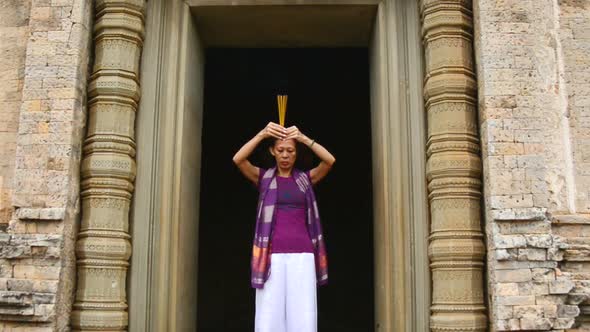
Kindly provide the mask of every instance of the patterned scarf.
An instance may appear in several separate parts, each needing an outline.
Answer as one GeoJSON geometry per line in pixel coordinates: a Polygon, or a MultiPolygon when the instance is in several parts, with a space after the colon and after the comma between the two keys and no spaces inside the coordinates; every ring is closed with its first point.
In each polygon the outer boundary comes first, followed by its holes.
{"type": "MultiPolygon", "coordinates": [[[[278,189],[276,177],[276,167],[266,170],[261,179],[259,185],[260,190],[254,240],[251,264],[251,283],[253,288],[263,288],[265,282],[270,275],[270,260],[272,249],[272,245],[270,240],[274,223],[274,213],[278,195],[278,189]]],[[[327,256],[325,244],[323,239],[318,208],[309,173],[293,169],[293,177],[300,190],[305,193],[306,198],[307,220],[307,229],[313,244],[314,250],[317,283],[320,285],[326,284],[328,280],[327,267],[327,256]]]]}

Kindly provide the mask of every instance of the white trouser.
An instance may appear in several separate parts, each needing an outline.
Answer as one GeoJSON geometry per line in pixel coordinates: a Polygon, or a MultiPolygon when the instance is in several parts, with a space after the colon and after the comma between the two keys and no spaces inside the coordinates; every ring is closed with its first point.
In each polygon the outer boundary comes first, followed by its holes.
{"type": "Polygon", "coordinates": [[[271,274],[262,289],[256,289],[256,299],[255,332],[317,332],[317,310],[316,277],[314,257],[314,253],[277,253],[271,255],[271,274]]]}

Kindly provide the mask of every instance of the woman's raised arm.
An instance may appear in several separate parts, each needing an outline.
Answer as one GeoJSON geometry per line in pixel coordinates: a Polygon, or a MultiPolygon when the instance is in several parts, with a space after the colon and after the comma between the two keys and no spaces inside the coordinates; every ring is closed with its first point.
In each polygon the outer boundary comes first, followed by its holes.
{"type": "Polygon", "coordinates": [[[259,168],[251,164],[247,159],[259,143],[265,139],[271,137],[279,138],[280,139],[286,137],[286,129],[283,127],[273,122],[269,122],[266,127],[262,130],[239,149],[237,153],[233,156],[233,161],[245,177],[257,185],[259,174],[259,168]]]}
{"type": "Polygon", "coordinates": [[[336,159],[328,150],[321,145],[300,132],[296,126],[292,126],[287,129],[287,139],[293,138],[309,147],[320,159],[321,161],[318,166],[312,169],[310,173],[312,184],[315,184],[325,177],[331,169],[336,159]]]}

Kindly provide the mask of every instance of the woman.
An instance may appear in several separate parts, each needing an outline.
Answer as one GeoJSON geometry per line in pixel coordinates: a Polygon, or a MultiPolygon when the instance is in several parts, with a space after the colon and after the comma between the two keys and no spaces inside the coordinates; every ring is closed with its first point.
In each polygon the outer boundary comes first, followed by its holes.
{"type": "Polygon", "coordinates": [[[318,209],[312,186],[327,175],[335,161],[334,156],[318,143],[304,135],[294,126],[287,128],[271,122],[236,153],[233,160],[245,177],[257,185],[259,189],[259,200],[251,266],[252,270],[251,284],[256,290],[255,332],[316,332],[317,326],[316,283],[320,285],[327,283],[327,262],[325,246],[322,235],[318,209]],[[269,169],[262,169],[251,164],[247,159],[259,143],[268,138],[274,138],[274,143],[269,149],[276,162],[276,166],[269,169]],[[306,173],[294,168],[297,152],[296,141],[307,145],[321,160],[318,166],[306,173]]]}

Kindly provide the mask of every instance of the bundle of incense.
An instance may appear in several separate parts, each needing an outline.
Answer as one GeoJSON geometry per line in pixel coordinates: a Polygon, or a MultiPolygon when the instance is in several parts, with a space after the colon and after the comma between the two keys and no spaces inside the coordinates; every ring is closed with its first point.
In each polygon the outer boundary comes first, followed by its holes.
{"type": "Polygon", "coordinates": [[[287,104],[287,95],[277,95],[278,106],[279,116],[279,124],[282,126],[286,125],[285,124],[285,119],[287,104]]]}

